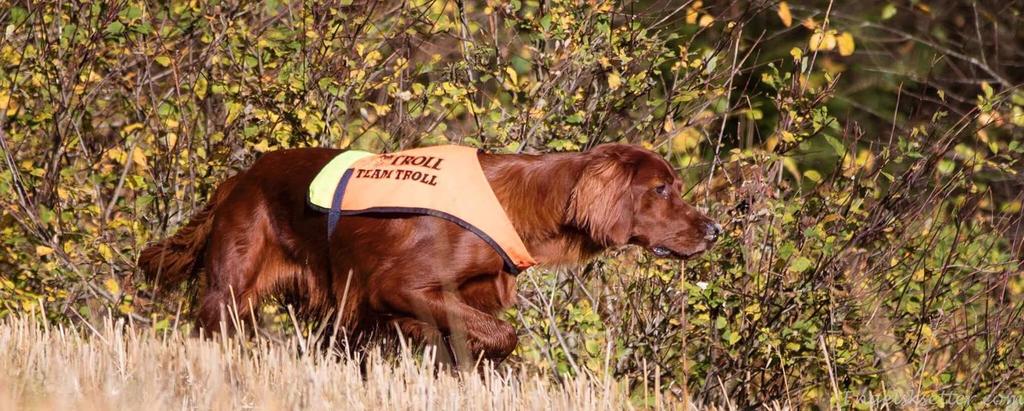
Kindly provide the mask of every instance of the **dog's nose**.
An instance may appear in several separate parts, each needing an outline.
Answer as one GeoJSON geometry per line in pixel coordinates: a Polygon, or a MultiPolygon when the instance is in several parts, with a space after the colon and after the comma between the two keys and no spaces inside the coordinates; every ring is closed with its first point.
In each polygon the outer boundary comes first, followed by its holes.
{"type": "Polygon", "coordinates": [[[705,227],[705,232],[706,234],[704,238],[709,241],[713,242],[717,241],[718,237],[722,233],[722,229],[720,225],[712,222],[713,223],[707,223],[705,227]]]}

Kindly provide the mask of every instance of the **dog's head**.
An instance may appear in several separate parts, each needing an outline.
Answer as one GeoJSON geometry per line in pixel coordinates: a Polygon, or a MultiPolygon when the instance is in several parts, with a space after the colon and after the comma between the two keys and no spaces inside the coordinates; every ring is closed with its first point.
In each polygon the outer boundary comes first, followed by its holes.
{"type": "Polygon", "coordinates": [[[635,244],[646,248],[659,257],[690,258],[710,248],[721,234],[721,227],[714,221],[681,199],[682,183],[666,160],[655,153],[635,146],[622,144],[604,144],[586,153],[587,164],[573,191],[567,215],[568,223],[588,233],[593,240],[604,246],[635,244]]]}

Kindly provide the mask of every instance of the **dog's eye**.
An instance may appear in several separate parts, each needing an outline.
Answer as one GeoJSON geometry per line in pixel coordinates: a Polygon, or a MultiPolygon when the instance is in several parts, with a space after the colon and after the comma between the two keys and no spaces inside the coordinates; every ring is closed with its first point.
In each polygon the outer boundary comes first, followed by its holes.
{"type": "Polygon", "coordinates": [[[667,196],[668,194],[668,186],[664,184],[655,187],[654,190],[655,193],[660,196],[667,196]]]}

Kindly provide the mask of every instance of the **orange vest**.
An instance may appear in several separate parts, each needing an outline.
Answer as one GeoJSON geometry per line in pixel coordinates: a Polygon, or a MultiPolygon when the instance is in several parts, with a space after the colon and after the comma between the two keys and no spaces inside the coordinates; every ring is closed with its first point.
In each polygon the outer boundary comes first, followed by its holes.
{"type": "Polygon", "coordinates": [[[490,186],[478,161],[477,149],[450,145],[413,149],[394,153],[377,155],[358,151],[347,151],[337,156],[321,170],[310,185],[309,202],[316,208],[328,211],[328,237],[332,233],[339,216],[380,212],[430,215],[446,219],[475,234],[492,246],[505,262],[510,273],[517,274],[536,263],[529,253],[490,186]]]}

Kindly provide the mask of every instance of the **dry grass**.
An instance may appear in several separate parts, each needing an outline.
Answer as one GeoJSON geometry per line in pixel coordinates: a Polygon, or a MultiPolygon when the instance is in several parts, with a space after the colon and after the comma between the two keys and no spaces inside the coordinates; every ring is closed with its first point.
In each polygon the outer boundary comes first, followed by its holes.
{"type": "MultiPolygon", "coordinates": [[[[219,338],[207,341],[174,333],[163,334],[110,321],[98,326],[72,326],[47,324],[30,318],[12,316],[0,322],[0,410],[11,409],[235,409],[516,409],[628,409],[642,407],[643,398],[630,400],[626,382],[581,377],[559,382],[544,375],[509,367],[473,372],[438,371],[431,361],[424,361],[408,354],[386,359],[376,349],[353,358],[337,358],[318,351],[303,355],[296,337],[279,343],[261,339],[219,338]]],[[[652,388],[648,403],[656,408],[680,409],[684,406],[656,394],[652,388]]]]}

